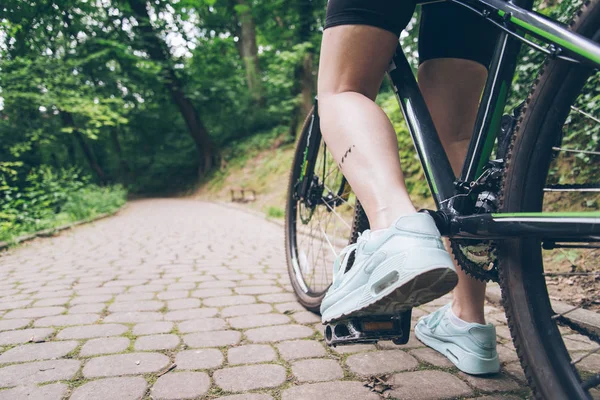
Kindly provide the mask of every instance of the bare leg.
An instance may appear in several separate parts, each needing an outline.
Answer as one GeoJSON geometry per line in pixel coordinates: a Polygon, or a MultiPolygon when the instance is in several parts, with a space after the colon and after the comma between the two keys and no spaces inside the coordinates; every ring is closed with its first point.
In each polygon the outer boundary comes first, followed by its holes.
{"type": "MultiPolygon", "coordinates": [[[[476,117],[477,110],[481,94],[487,75],[487,70],[480,64],[469,60],[459,59],[434,59],[425,62],[421,65],[418,72],[419,84],[455,174],[459,175],[464,162],[476,117]]],[[[485,283],[472,278],[458,267],[459,281],[453,292],[454,298],[452,307],[456,316],[468,322],[485,323],[484,311],[485,293],[485,283]]]]}
{"type": "Polygon", "coordinates": [[[400,165],[396,134],[387,116],[374,102],[386,70],[397,45],[397,37],[390,32],[374,27],[358,25],[332,27],[324,31],[320,61],[318,90],[322,132],[329,149],[364,207],[372,229],[388,228],[398,217],[415,212],[405,187],[400,165]]]}

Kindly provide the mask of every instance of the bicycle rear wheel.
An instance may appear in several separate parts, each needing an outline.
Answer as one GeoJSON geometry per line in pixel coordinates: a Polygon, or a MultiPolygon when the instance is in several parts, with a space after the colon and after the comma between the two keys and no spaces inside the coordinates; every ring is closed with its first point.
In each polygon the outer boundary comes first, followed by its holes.
{"type": "MultiPolygon", "coordinates": [[[[502,241],[498,243],[499,272],[504,304],[510,330],[522,366],[535,396],[541,399],[587,399],[600,394],[593,387],[600,383],[600,335],[576,315],[586,308],[585,313],[599,313],[600,308],[594,304],[600,300],[596,281],[600,271],[597,253],[598,243],[543,243],[535,238],[502,241]],[[572,284],[590,282],[592,290],[584,301],[576,299],[576,291],[566,288],[559,289],[559,279],[573,280],[572,284]],[[561,265],[561,253],[572,252],[572,261],[585,260],[585,265],[561,265]],[[561,295],[560,291],[568,291],[568,295],[561,295]]],[[[558,211],[597,212],[600,196],[600,154],[597,142],[584,139],[596,137],[600,129],[599,110],[595,103],[600,91],[598,71],[558,60],[551,60],[546,64],[529,97],[517,127],[508,155],[501,198],[501,212],[537,212],[558,211]]],[[[600,33],[600,1],[594,0],[584,4],[570,27],[585,36],[597,38],[600,33]]]]}
{"type": "MultiPolygon", "coordinates": [[[[356,240],[357,233],[361,231],[354,216],[363,214],[356,198],[321,137],[318,121],[318,117],[314,118],[312,110],[305,121],[298,140],[288,186],[285,225],[285,242],[288,270],[292,285],[299,302],[310,311],[318,312],[323,298],[332,281],[332,267],[336,257],[344,247],[356,240]],[[306,178],[308,184],[303,194],[302,184],[306,178]]],[[[364,221],[360,218],[358,224],[364,221]]]]}

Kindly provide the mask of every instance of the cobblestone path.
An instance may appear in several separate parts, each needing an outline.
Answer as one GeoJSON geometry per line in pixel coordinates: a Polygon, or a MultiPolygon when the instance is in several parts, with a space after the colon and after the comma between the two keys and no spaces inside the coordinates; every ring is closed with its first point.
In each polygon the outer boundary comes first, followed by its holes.
{"type": "MultiPolygon", "coordinates": [[[[524,398],[528,395],[502,312],[492,306],[487,309],[488,318],[498,327],[500,357],[505,367],[502,374],[483,379],[461,374],[445,359],[412,338],[404,347],[385,343],[328,349],[324,344],[318,317],[300,307],[291,291],[285,265],[282,228],[257,216],[219,205],[179,199],[135,201],[116,216],[66,232],[54,238],[40,239],[0,255],[0,399],[91,400],[168,399],[287,400],[373,400],[382,398],[417,399],[465,398],[506,399],[524,398]],[[363,385],[372,376],[387,375],[394,388],[382,396],[363,385]]],[[[413,317],[418,317],[444,303],[447,299],[414,310],[413,317]]]]}

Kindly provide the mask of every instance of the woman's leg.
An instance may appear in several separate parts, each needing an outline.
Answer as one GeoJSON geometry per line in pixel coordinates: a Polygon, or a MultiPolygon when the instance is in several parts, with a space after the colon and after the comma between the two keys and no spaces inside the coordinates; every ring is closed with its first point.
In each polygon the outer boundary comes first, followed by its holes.
{"type": "MultiPolygon", "coordinates": [[[[487,70],[482,64],[464,59],[440,58],[426,61],[420,66],[418,73],[419,85],[429,109],[441,140],[456,176],[460,174],[464,162],[475,121],[480,98],[487,75],[487,70]]],[[[467,322],[485,323],[484,312],[485,290],[486,284],[469,276],[458,267],[459,282],[454,291],[453,310],[456,316],[467,322]]]]}
{"type": "Polygon", "coordinates": [[[397,36],[389,31],[367,25],[343,25],[329,28],[324,31],[321,52],[318,86],[319,109],[322,134],[328,147],[363,206],[373,230],[387,228],[400,216],[414,213],[415,209],[407,193],[400,165],[396,134],[387,116],[374,101],[389,63],[398,43],[397,36]]]}

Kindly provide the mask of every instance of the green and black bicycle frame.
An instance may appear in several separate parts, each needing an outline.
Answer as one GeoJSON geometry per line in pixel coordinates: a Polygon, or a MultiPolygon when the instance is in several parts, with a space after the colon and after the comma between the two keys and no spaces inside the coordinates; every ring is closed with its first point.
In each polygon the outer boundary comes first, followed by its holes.
{"type": "Polygon", "coordinates": [[[502,170],[502,160],[489,160],[500,131],[500,125],[515,70],[521,44],[525,42],[554,57],[570,62],[585,64],[596,68],[600,66],[600,46],[531,11],[533,0],[517,0],[513,2],[498,0],[449,0],[477,13],[494,25],[500,30],[467,155],[460,178],[455,177],[424,100],[416,82],[413,71],[399,46],[387,73],[396,93],[438,210],[431,212],[443,234],[454,238],[471,239],[495,239],[515,237],[538,237],[547,242],[600,242],[600,212],[576,213],[499,213],[484,204],[476,204],[485,184],[490,196],[497,195],[498,187],[494,188],[493,182],[502,170]],[[527,39],[525,33],[534,36],[547,46],[542,46],[527,39]]]}

